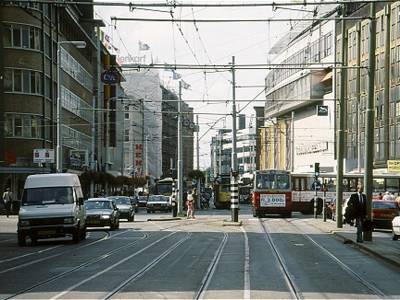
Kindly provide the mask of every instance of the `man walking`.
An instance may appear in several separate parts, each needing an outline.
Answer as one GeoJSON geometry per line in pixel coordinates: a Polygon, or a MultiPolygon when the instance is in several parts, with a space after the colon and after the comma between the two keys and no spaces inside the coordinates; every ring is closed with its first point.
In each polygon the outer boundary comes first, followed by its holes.
{"type": "Polygon", "coordinates": [[[357,242],[362,244],[363,240],[363,228],[366,217],[366,196],[363,192],[363,185],[358,183],[357,189],[357,193],[352,194],[349,200],[348,205],[346,209],[346,215],[348,215],[349,219],[355,219],[357,228],[357,242]]]}
{"type": "Polygon", "coordinates": [[[2,197],[6,212],[7,217],[8,219],[10,212],[11,214],[12,197],[12,192],[11,194],[10,188],[6,188],[6,190],[3,194],[3,197],[2,197]]]}

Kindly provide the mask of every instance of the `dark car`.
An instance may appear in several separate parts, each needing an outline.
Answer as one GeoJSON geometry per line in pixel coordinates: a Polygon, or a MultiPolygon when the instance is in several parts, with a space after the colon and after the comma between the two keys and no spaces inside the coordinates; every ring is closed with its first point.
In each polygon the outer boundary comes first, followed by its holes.
{"type": "Polygon", "coordinates": [[[148,196],[138,196],[138,206],[141,207],[146,207],[148,199],[148,196]]]}
{"type": "Polygon", "coordinates": [[[134,221],[135,212],[135,209],[131,202],[131,198],[126,196],[111,196],[107,199],[112,199],[115,203],[118,209],[119,213],[119,219],[127,219],[129,223],[134,221]]]}
{"type": "Polygon", "coordinates": [[[118,209],[114,201],[114,200],[106,198],[92,198],[85,201],[86,215],[86,225],[89,227],[99,227],[110,226],[111,231],[119,228],[119,214],[118,209]]]}
{"type": "Polygon", "coordinates": [[[164,211],[171,212],[172,210],[172,206],[170,202],[170,200],[168,196],[158,195],[151,195],[153,196],[149,196],[146,207],[147,209],[147,213],[149,213],[157,211],[164,211]]]}
{"type": "Polygon", "coordinates": [[[374,228],[387,229],[391,229],[392,227],[392,221],[395,217],[399,215],[399,208],[396,201],[375,200],[373,201],[372,202],[372,212],[373,226],[374,228]]]}

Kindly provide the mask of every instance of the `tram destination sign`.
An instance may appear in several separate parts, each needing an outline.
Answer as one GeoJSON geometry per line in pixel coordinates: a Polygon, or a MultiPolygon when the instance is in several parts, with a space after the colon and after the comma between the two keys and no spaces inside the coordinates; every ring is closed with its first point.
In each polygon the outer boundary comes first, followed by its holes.
{"type": "Polygon", "coordinates": [[[261,194],[260,197],[260,206],[263,207],[285,207],[286,205],[286,199],[285,194],[261,194]]]}

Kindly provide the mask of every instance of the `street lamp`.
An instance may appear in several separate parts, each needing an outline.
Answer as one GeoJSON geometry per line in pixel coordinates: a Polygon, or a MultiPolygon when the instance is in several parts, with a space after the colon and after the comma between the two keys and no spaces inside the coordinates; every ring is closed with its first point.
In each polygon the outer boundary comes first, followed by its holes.
{"type": "Polygon", "coordinates": [[[57,125],[57,134],[56,157],[56,169],[57,173],[62,173],[62,166],[63,162],[62,155],[62,149],[61,128],[61,101],[60,97],[61,79],[60,73],[61,69],[61,44],[71,44],[80,49],[86,47],[86,41],[58,41],[57,44],[57,115],[56,119],[57,125]]]}

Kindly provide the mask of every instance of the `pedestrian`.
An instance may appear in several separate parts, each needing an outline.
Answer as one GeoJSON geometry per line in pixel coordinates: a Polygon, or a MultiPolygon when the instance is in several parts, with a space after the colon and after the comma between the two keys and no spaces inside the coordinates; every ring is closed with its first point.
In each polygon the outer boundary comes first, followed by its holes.
{"type": "Polygon", "coordinates": [[[193,218],[194,220],[194,198],[193,193],[192,191],[188,193],[187,198],[186,204],[187,206],[187,219],[193,218]]]}
{"type": "Polygon", "coordinates": [[[9,187],[8,186],[3,194],[3,197],[2,197],[4,205],[6,212],[7,218],[8,218],[11,212],[12,201],[12,194],[9,187]]]}
{"type": "Polygon", "coordinates": [[[356,219],[357,235],[357,242],[362,244],[363,240],[363,232],[365,223],[366,215],[366,200],[367,202],[366,196],[363,192],[363,186],[360,182],[357,187],[357,192],[352,194],[348,202],[346,210],[346,218],[351,220],[356,219]]]}

